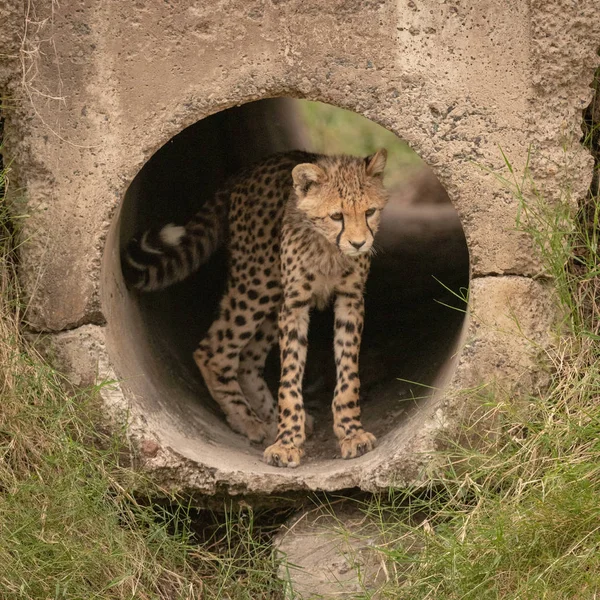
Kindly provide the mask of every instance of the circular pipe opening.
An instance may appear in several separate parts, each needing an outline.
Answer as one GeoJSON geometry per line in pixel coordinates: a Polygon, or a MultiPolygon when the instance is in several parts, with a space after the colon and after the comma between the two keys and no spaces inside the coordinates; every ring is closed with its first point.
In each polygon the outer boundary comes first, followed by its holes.
{"type": "MultiPolygon", "coordinates": [[[[193,462],[230,473],[269,474],[283,479],[292,477],[310,487],[333,489],[357,484],[342,476],[385,463],[387,454],[410,442],[419,427],[419,416],[435,400],[432,392],[449,377],[467,308],[454,296],[469,287],[469,264],[467,244],[458,216],[441,184],[417,155],[392,133],[354,113],[324,104],[292,99],[267,99],[224,110],[200,121],[175,136],[151,157],[130,185],[107,241],[104,280],[105,311],[108,318],[107,345],[113,363],[127,393],[143,415],[149,429],[164,444],[193,462]],[[384,145],[390,154],[385,176],[390,197],[377,238],[378,252],[374,258],[367,286],[365,328],[360,357],[362,420],[366,428],[378,437],[377,450],[353,461],[341,461],[332,428],[331,403],[335,381],[332,310],[312,311],[304,391],[306,408],[315,418],[315,434],[307,441],[305,462],[293,472],[261,463],[262,449],[229,429],[219,409],[207,391],[191,355],[213,319],[225,283],[227,268],[226,251],[219,251],[195,276],[160,292],[139,293],[126,290],[120,267],[119,247],[135,234],[166,223],[184,224],[231,174],[267,155],[283,150],[303,149],[315,152],[365,155],[384,145]]],[[[278,379],[277,351],[271,351],[265,376],[276,398],[278,379]]]]}

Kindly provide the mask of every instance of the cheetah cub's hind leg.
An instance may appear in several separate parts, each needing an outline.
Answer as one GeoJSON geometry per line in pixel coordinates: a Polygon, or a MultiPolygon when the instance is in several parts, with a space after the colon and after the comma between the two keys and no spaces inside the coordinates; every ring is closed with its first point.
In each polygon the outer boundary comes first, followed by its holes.
{"type": "MultiPolygon", "coordinates": [[[[277,313],[273,313],[264,320],[262,325],[241,353],[238,377],[240,386],[245,397],[259,418],[267,423],[269,430],[268,442],[275,441],[277,429],[277,417],[275,401],[264,378],[264,368],[267,357],[276,340],[277,332],[277,313]]],[[[305,412],[305,427],[306,435],[310,436],[314,427],[314,418],[309,414],[305,412]]]]}
{"type": "Polygon", "coordinates": [[[353,290],[339,292],[335,302],[335,316],[334,349],[337,375],[337,379],[332,406],[334,421],[334,432],[339,441],[342,458],[347,459],[358,457],[370,451],[375,447],[376,439],[374,435],[364,430],[360,420],[359,394],[360,384],[358,369],[358,361],[364,318],[364,303],[362,295],[353,290]]]}
{"type": "Polygon", "coordinates": [[[272,313],[266,317],[259,329],[241,353],[238,374],[239,384],[245,397],[256,414],[261,419],[269,426],[269,432],[268,441],[274,441],[277,427],[277,423],[274,399],[263,376],[266,359],[276,341],[277,329],[277,313],[272,313]]]}
{"type": "Polygon", "coordinates": [[[214,321],[204,339],[200,342],[199,347],[194,353],[194,359],[201,372],[207,387],[214,400],[218,403],[225,414],[228,423],[233,430],[248,437],[251,441],[261,443],[268,435],[269,427],[256,413],[243,394],[238,377],[241,353],[254,336],[263,321],[255,319],[245,310],[239,308],[239,293],[235,284],[230,282],[227,290],[221,301],[219,318],[214,321]]]}

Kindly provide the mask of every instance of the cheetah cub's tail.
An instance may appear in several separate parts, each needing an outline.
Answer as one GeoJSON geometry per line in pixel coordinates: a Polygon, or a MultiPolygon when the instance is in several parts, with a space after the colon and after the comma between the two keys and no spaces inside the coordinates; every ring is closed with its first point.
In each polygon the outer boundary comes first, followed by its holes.
{"type": "Polygon", "coordinates": [[[162,289],[187,278],[206,262],[223,241],[226,233],[227,198],[223,195],[218,195],[215,201],[204,207],[184,226],[168,224],[160,229],[150,229],[130,241],[122,255],[122,268],[125,279],[129,286],[145,291],[153,291],[162,289]]]}

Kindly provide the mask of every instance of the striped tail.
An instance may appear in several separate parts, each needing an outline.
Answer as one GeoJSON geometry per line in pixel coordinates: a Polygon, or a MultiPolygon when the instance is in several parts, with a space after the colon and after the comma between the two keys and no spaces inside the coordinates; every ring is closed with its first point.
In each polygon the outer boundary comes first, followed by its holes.
{"type": "Polygon", "coordinates": [[[204,207],[184,226],[169,224],[159,229],[150,229],[137,238],[131,239],[122,255],[122,268],[125,279],[129,286],[145,291],[160,290],[185,279],[198,270],[201,265],[205,263],[224,240],[227,227],[228,194],[222,192],[215,197],[215,201],[204,207]]]}

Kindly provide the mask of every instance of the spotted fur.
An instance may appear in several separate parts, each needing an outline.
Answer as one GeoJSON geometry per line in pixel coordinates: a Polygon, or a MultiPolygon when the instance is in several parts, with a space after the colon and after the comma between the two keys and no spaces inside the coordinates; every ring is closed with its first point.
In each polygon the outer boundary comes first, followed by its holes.
{"type": "Polygon", "coordinates": [[[364,319],[363,292],[369,269],[373,240],[387,196],[381,180],[387,157],[384,149],[366,158],[318,155],[296,152],[273,155],[237,177],[184,226],[168,225],[159,231],[149,231],[130,243],[123,257],[124,274],[133,287],[143,290],[156,290],[181,280],[194,272],[227,237],[230,260],[227,288],[220,304],[219,315],[193,355],[212,397],[220,405],[231,428],[255,442],[275,440],[263,453],[267,463],[277,466],[299,466],[306,436],[307,421],[302,398],[302,383],[308,343],[309,310],[313,307],[322,308],[334,299],[335,321],[334,346],[337,380],[333,401],[334,428],[343,458],[353,458],[373,449],[376,437],[364,430],[360,420],[358,360],[364,319]],[[279,336],[281,367],[277,415],[273,398],[263,378],[264,361],[279,336]]]}

